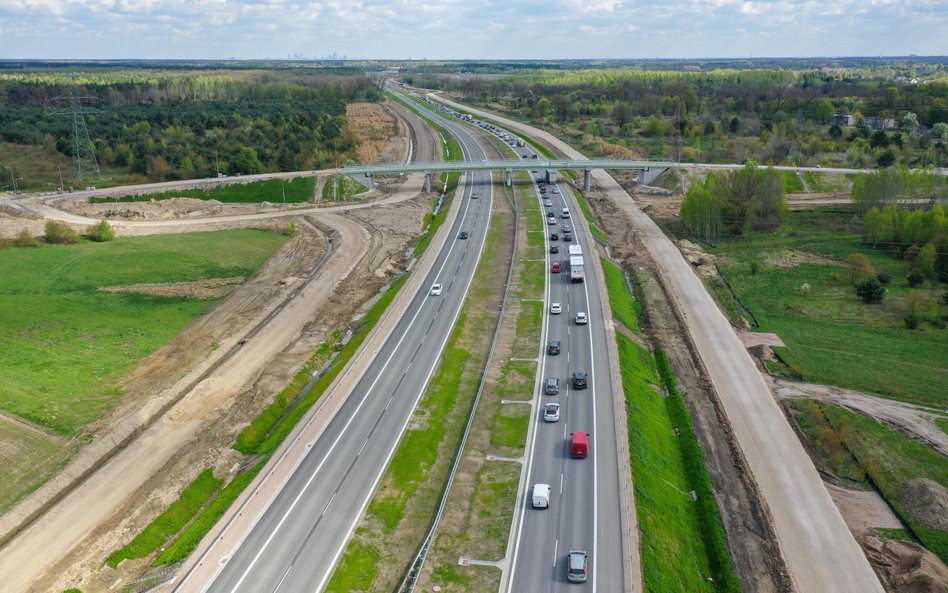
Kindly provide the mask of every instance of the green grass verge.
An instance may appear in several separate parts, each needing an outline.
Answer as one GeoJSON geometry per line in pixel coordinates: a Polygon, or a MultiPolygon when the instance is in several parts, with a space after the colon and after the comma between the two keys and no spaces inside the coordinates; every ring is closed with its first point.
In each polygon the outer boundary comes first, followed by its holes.
{"type": "Polygon", "coordinates": [[[665,399],[669,420],[680,431],[678,439],[684,472],[687,480],[697,494],[695,505],[698,525],[696,533],[702,540],[716,591],[727,592],[737,592],[743,590],[734,568],[727,542],[727,536],[720,518],[719,509],[714,495],[711,478],[705,465],[704,456],[694,431],[691,415],[678,387],[678,382],[675,376],[666,353],[662,350],[656,350],[655,357],[657,368],[668,395],[665,399]]]}
{"type": "Polygon", "coordinates": [[[495,310],[486,310],[480,304],[492,298],[498,272],[506,257],[502,254],[504,227],[502,216],[492,215],[484,250],[467,298],[442,354],[436,371],[432,377],[405,433],[353,539],[347,547],[344,557],[352,558],[349,562],[343,561],[333,573],[326,591],[389,590],[394,587],[424,533],[450,468],[451,454],[457,449],[468,411],[478,388],[493,326],[499,313],[495,310]],[[386,570],[366,577],[363,560],[369,556],[384,560],[386,570]]]}
{"type": "Polygon", "coordinates": [[[866,416],[827,404],[805,400],[795,400],[790,405],[802,428],[815,447],[822,460],[833,472],[853,480],[859,479],[874,486],[885,498],[916,539],[945,562],[948,562],[948,532],[937,530],[923,524],[913,517],[904,493],[905,483],[913,478],[928,478],[948,488],[948,466],[942,456],[929,447],[896,430],[890,428],[866,416]]]}
{"type": "Polygon", "coordinates": [[[580,192],[572,188],[570,188],[579,205],[582,212],[589,226],[591,232],[602,244],[608,244],[608,239],[603,231],[599,228],[597,219],[584,195],[580,192]]]}
{"type": "Polygon", "coordinates": [[[239,230],[120,238],[103,244],[90,242],[5,251],[0,261],[0,344],[0,408],[71,437],[114,407],[122,396],[117,381],[142,358],[169,342],[190,320],[206,312],[215,301],[141,294],[102,292],[101,288],[147,283],[187,282],[213,278],[250,277],[287,240],[286,236],[258,230],[239,230]]]}
{"type": "Polygon", "coordinates": [[[636,333],[640,331],[638,320],[640,304],[634,300],[629,292],[623,272],[620,268],[608,260],[601,258],[607,289],[612,309],[613,316],[628,329],[636,333]]]}
{"type": "Polygon", "coordinates": [[[347,175],[332,175],[327,179],[322,191],[322,200],[327,202],[344,201],[355,195],[368,191],[368,188],[351,177],[347,175]]]}
{"type": "Polygon", "coordinates": [[[500,447],[519,453],[523,452],[527,435],[530,418],[530,407],[525,405],[508,404],[495,416],[491,434],[491,446],[500,447]]]}
{"type": "Polygon", "coordinates": [[[184,530],[179,537],[164,550],[154,562],[155,566],[174,563],[184,559],[194,550],[204,536],[208,533],[247,486],[251,484],[253,480],[266,463],[265,458],[249,469],[243,471],[232,479],[184,530]]]}
{"type": "MultiPolygon", "coordinates": [[[[718,266],[745,307],[751,311],[760,323],[759,330],[778,334],[787,347],[774,349],[790,367],[790,374],[814,382],[830,384],[919,404],[945,408],[948,398],[948,329],[924,322],[915,330],[907,329],[903,321],[904,301],[912,292],[937,301],[945,290],[945,284],[910,289],[905,282],[911,263],[863,246],[857,230],[849,228],[852,213],[827,210],[814,212],[790,212],[786,223],[775,232],[755,234],[742,240],[723,241],[708,250],[718,257],[718,266]],[[865,254],[877,270],[889,273],[893,279],[882,305],[865,305],[856,297],[841,260],[856,252],[865,254]],[[751,266],[753,261],[761,263],[755,273],[751,266]]],[[[718,287],[718,296],[724,303],[728,298],[724,287],[718,287]]],[[[948,315],[948,307],[942,304],[938,315],[948,315]]],[[[737,312],[737,305],[732,305],[731,317],[737,312]]]]}
{"type": "Polygon", "coordinates": [[[123,560],[143,558],[151,555],[182,529],[207,503],[220,487],[223,481],[213,475],[213,468],[204,471],[189,485],[184,489],[178,499],[166,510],[144,528],[131,542],[109,555],[106,564],[115,569],[123,560]]]}
{"type": "Polygon", "coordinates": [[[234,183],[207,189],[185,189],[139,195],[129,195],[117,197],[90,197],[90,203],[135,202],[169,199],[183,197],[205,200],[215,200],[226,203],[247,203],[270,202],[275,204],[284,202],[284,191],[286,203],[299,203],[312,201],[314,195],[315,177],[298,177],[287,181],[276,179],[252,182],[244,184],[234,183]]]}
{"type": "Polygon", "coordinates": [[[802,180],[795,172],[789,171],[777,171],[778,175],[782,178],[784,193],[803,193],[805,189],[802,180]]]}

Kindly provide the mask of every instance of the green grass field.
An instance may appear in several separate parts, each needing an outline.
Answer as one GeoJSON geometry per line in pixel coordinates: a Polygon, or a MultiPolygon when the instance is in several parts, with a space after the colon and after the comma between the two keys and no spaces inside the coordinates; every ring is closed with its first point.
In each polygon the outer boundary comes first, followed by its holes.
{"type": "Polygon", "coordinates": [[[640,305],[632,297],[628,289],[623,271],[617,266],[608,260],[600,258],[604,273],[608,294],[612,309],[613,316],[629,329],[634,332],[639,332],[638,318],[640,305]]]}
{"type": "Polygon", "coordinates": [[[322,194],[323,201],[331,202],[334,201],[345,201],[354,195],[362,193],[368,190],[366,186],[346,175],[333,175],[328,179],[323,187],[322,194]]]}
{"type": "Polygon", "coordinates": [[[900,432],[877,422],[869,417],[834,406],[813,401],[801,400],[790,403],[803,430],[815,445],[815,449],[825,463],[835,474],[853,481],[862,482],[866,488],[877,487],[915,537],[944,561],[948,563],[948,533],[922,524],[912,516],[905,498],[904,487],[906,481],[916,478],[928,478],[948,488],[948,465],[939,453],[900,432]]]}
{"type": "Polygon", "coordinates": [[[90,197],[90,203],[133,202],[169,199],[183,197],[207,200],[215,200],[226,203],[249,203],[268,202],[276,204],[289,203],[299,203],[312,201],[315,183],[315,177],[300,177],[285,181],[276,179],[240,184],[235,183],[207,189],[184,189],[151,194],[122,196],[114,198],[106,197],[90,197]]]}
{"type": "Polygon", "coordinates": [[[0,408],[69,437],[111,409],[122,396],[116,382],[140,359],[170,341],[186,323],[207,311],[214,301],[102,292],[98,288],[143,283],[183,282],[211,278],[248,277],[288,239],[283,235],[255,230],[234,230],[203,233],[122,238],[108,243],[81,242],[73,245],[7,250],[0,261],[0,346],[0,408]]]}
{"type": "MultiPolygon", "coordinates": [[[[831,384],[911,402],[944,408],[948,401],[948,329],[923,322],[916,330],[907,330],[902,320],[902,302],[910,292],[905,279],[909,270],[909,263],[863,246],[857,232],[846,229],[851,213],[825,211],[791,213],[786,224],[774,233],[757,233],[747,239],[722,242],[710,250],[718,257],[718,266],[743,304],[752,312],[760,324],[759,331],[776,332],[787,346],[775,349],[795,374],[808,381],[831,384]],[[893,279],[881,305],[864,305],[856,296],[841,261],[853,252],[865,253],[877,270],[889,272],[893,279]],[[751,261],[759,262],[759,271],[752,273],[751,261]],[[809,294],[800,288],[805,284],[810,286],[809,294]]],[[[925,286],[917,291],[928,298],[939,299],[946,286],[925,286]]],[[[727,291],[721,286],[716,295],[727,303],[727,291]]],[[[724,308],[733,312],[739,309],[732,303],[724,308]]],[[[942,315],[948,311],[942,304],[942,315]]]]}

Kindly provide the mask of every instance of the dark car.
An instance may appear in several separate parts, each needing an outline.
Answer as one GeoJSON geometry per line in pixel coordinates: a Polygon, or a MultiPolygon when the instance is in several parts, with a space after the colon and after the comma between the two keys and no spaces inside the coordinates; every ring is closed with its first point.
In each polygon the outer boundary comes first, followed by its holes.
{"type": "Polygon", "coordinates": [[[562,236],[562,240],[565,242],[571,242],[573,238],[571,233],[565,232],[564,232],[562,236]]]}
{"type": "Polygon", "coordinates": [[[582,371],[575,371],[572,376],[572,387],[575,389],[586,389],[588,385],[588,376],[586,372],[582,371]]]}
{"type": "Polygon", "coordinates": [[[558,254],[559,252],[559,247],[556,245],[551,245],[549,249],[549,253],[554,254],[558,254]]]}
{"type": "Polygon", "coordinates": [[[559,234],[556,232],[554,232],[550,234],[550,240],[553,241],[559,240],[559,234]]]}
{"type": "MultiPolygon", "coordinates": [[[[561,344],[559,340],[550,340],[548,344],[547,352],[551,355],[559,355],[561,350],[561,344]]],[[[575,375],[574,380],[575,382],[575,375]]]]}
{"type": "Polygon", "coordinates": [[[469,237],[469,232],[465,230],[461,230],[458,236],[459,239],[468,239],[469,237]]]}

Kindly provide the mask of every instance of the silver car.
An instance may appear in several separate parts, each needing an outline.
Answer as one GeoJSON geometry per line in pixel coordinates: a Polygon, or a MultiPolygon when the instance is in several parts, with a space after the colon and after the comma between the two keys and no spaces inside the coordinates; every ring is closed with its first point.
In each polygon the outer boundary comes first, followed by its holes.
{"type": "Polygon", "coordinates": [[[544,408],[543,418],[545,422],[558,422],[560,415],[560,404],[554,403],[547,403],[544,408]]]}

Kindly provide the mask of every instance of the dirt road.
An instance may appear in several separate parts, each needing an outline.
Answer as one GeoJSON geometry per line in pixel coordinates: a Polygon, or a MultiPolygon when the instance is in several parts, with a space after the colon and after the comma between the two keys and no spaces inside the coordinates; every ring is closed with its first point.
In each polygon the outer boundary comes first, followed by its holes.
{"type": "MultiPolygon", "coordinates": [[[[883,588],[823,484],[813,464],[775,401],[754,362],[696,275],[675,246],[649,217],[643,213],[618,183],[603,171],[593,171],[593,178],[630,221],[653,259],[706,370],[770,513],[776,535],[796,589],[801,593],[883,593],[883,588]]],[[[502,123],[557,148],[570,158],[585,158],[574,149],[546,132],[448,101],[453,106],[502,123]]]]}
{"type": "MultiPolygon", "coordinates": [[[[360,214],[361,223],[346,212],[363,208],[379,209],[381,219],[395,218],[384,211],[419,196],[423,176],[408,177],[397,192],[371,203],[350,204],[333,208],[301,208],[207,218],[115,223],[118,228],[132,234],[176,232],[247,225],[284,217],[316,216],[322,226],[333,229],[335,256],[328,260],[320,274],[308,281],[296,296],[248,342],[136,437],[143,421],[161,411],[161,397],[141,402],[141,408],[127,410],[127,415],[83,452],[85,467],[73,467],[79,476],[94,467],[104,448],[111,448],[133,438],[132,442],[15,537],[0,555],[0,574],[14,576],[4,581],[4,591],[40,591],[61,589],[83,578],[76,557],[91,546],[76,547],[94,533],[101,539],[102,526],[116,523],[111,518],[128,509],[134,494],[182,454],[183,447],[192,446],[207,436],[204,432],[229,411],[236,395],[247,389],[282,351],[297,341],[304,328],[332,295],[338,285],[354,288],[347,279],[358,267],[371,276],[378,273],[377,260],[404,253],[404,243],[417,232],[408,227],[420,222],[428,199],[422,197],[410,216],[402,216],[400,246],[375,258],[366,258],[367,253],[376,253],[386,229],[371,224],[372,234],[366,228],[372,217],[360,214]]],[[[0,529],[13,530],[28,517],[60,494],[52,487],[45,501],[28,500],[3,517],[0,529]]],[[[57,210],[43,204],[26,204],[29,209],[42,216],[81,225],[91,224],[92,219],[57,210]]],[[[163,396],[171,397],[199,376],[207,365],[198,365],[163,396]]],[[[220,342],[220,351],[227,351],[242,333],[237,331],[220,342]]],[[[419,151],[432,159],[438,148],[422,139],[419,151]]],[[[270,311],[257,309],[258,314],[246,325],[252,327],[270,311]]],[[[342,319],[348,318],[360,301],[354,298],[345,305],[351,310],[342,319]]],[[[103,557],[99,551],[97,558],[82,557],[83,562],[101,563],[103,557]]],[[[180,476],[171,476],[171,482],[180,483],[180,476]]],[[[226,299],[218,307],[226,307],[232,299],[226,299]]],[[[335,326],[340,320],[327,320],[335,326]]]]}
{"type": "Polygon", "coordinates": [[[930,446],[943,455],[948,456],[948,436],[934,421],[939,418],[948,418],[945,412],[877,396],[870,395],[833,386],[788,381],[772,377],[767,377],[774,395],[781,399],[802,398],[811,399],[840,406],[866,415],[887,424],[891,425],[930,446]]]}

